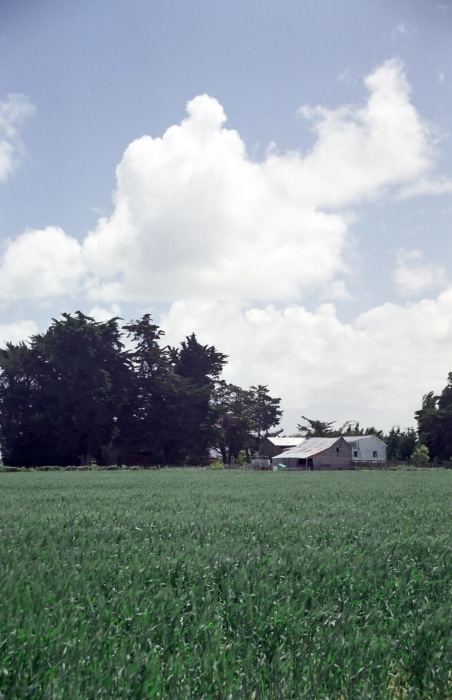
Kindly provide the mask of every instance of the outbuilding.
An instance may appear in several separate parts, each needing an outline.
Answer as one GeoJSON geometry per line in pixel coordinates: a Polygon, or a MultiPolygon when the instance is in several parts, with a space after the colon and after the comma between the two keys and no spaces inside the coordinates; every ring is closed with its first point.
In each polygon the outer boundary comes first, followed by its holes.
{"type": "Polygon", "coordinates": [[[282,464],[287,470],[327,470],[350,469],[352,460],[352,450],[351,446],[343,437],[327,438],[306,438],[298,445],[272,458],[273,465],[282,464]]]}
{"type": "Polygon", "coordinates": [[[299,437],[264,437],[259,444],[259,457],[265,459],[269,459],[280,454],[288,449],[295,447],[305,440],[305,438],[299,437]]]}
{"type": "Polygon", "coordinates": [[[357,436],[348,436],[344,439],[350,444],[352,451],[352,461],[363,462],[375,462],[386,461],[387,457],[387,446],[381,439],[374,435],[359,435],[357,436]]]}

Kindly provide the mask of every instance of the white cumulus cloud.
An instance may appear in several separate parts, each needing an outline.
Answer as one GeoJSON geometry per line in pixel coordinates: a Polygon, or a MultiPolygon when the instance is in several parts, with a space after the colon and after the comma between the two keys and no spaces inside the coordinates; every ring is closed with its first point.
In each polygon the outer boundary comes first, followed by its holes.
{"type": "Polygon", "coordinates": [[[21,321],[14,322],[7,324],[0,324],[0,347],[3,347],[8,342],[16,344],[20,342],[29,340],[30,337],[38,332],[38,328],[37,323],[33,320],[23,320],[21,321]]]}
{"type": "Polygon", "coordinates": [[[370,96],[364,106],[345,106],[335,110],[303,108],[302,113],[312,121],[316,141],[311,151],[304,156],[298,151],[279,154],[270,148],[262,162],[252,162],[238,133],[225,127],[225,113],[216,99],[202,94],[187,104],[188,117],[179,125],[171,126],[161,138],[145,136],[131,143],[118,167],[114,211],[111,217],[100,219],[97,227],[83,243],[83,261],[99,282],[91,287],[91,296],[105,301],[188,298],[294,301],[315,290],[335,289],[348,270],[346,251],[349,244],[350,207],[366,199],[374,199],[389,187],[412,186],[425,180],[434,163],[435,135],[410,102],[410,89],[399,61],[388,61],[364,80],[370,96]]]}
{"type": "Polygon", "coordinates": [[[411,297],[435,290],[447,287],[448,285],[447,275],[443,266],[437,264],[424,262],[424,256],[422,252],[418,250],[414,250],[408,251],[400,247],[396,254],[396,263],[394,271],[394,278],[396,291],[402,296],[407,297],[411,297]]]}
{"type": "Polygon", "coordinates": [[[81,293],[84,270],[81,260],[81,247],[77,240],[66,235],[60,227],[47,227],[41,230],[28,230],[16,238],[6,242],[0,266],[0,299],[11,301],[22,299],[42,299],[69,294],[81,293]]]}
{"type": "Polygon", "coordinates": [[[230,356],[225,375],[228,380],[243,386],[259,383],[268,384],[272,395],[282,397],[284,407],[292,415],[305,415],[326,420],[361,420],[388,429],[394,424],[414,425],[414,411],[420,408],[423,395],[431,390],[438,391],[444,386],[450,368],[450,349],[452,341],[452,288],[441,293],[437,299],[425,300],[405,307],[388,303],[363,313],[352,322],[344,323],[338,317],[333,304],[325,304],[312,312],[297,304],[278,309],[274,306],[242,308],[233,303],[185,301],[175,302],[161,321],[168,342],[176,345],[184,335],[196,331],[200,342],[212,344],[230,356]]]}
{"type": "Polygon", "coordinates": [[[400,62],[394,59],[386,62],[373,73],[365,78],[365,84],[370,93],[367,103],[362,107],[344,106],[334,110],[304,107],[300,111],[303,116],[313,121],[313,127],[317,140],[312,150],[300,163],[298,187],[303,182],[302,192],[318,207],[341,207],[377,197],[388,187],[414,183],[425,176],[434,164],[436,136],[431,126],[420,117],[410,100],[410,88],[400,62]]]}
{"type": "MultiPolygon", "coordinates": [[[[363,106],[343,106],[335,110],[303,108],[303,114],[311,121],[316,143],[306,155],[293,151],[281,154],[271,147],[261,162],[252,161],[238,132],[225,127],[226,114],[217,100],[207,95],[197,96],[187,104],[187,117],[178,125],[171,126],[162,137],[143,136],[130,144],[117,168],[117,185],[112,216],[100,218],[97,226],[80,244],[57,227],[27,232],[7,243],[1,264],[3,299],[38,298],[87,291],[92,304],[104,306],[123,302],[186,299],[205,299],[295,303],[315,292],[324,300],[348,297],[346,282],[354,243],[349,229],[355,217],[351,207],[375,198],[390,188],[410,188],[438,192],[438,187],[427,183],[435,162],[435,133],[420,117],[410,100],[410,89],[399,61],[387,61],[364,80],[370,96],[363,106]]],[[[28,108],[20,100],[11,103],[4,131],[14,138],[15,124],[28,108]]],[[[451,184],[443,178],[440,190],[445,192],[451,184]]]]}
{"type": "Polygon", "coordinates": [[[93,318],[99,322],[104,322],[109,320],[115,317],[120,317],[121,313],[120,308],[118,304],[113,304],[108,308],[95,306],[90,309],[87,315],[93,318]]]}
{"type": "MultiPolygon", "coordinates": [[[[448,193],[451,182],[435,176],[437,133],[415,110],[401,62],[389,60],[364,79],[368,95],[365,103],[332,109],[303,107],[302,112],[313,129],[314,143],[308,153],[293,151],[281,154],[272,146],[260,162],[252,161],[238,132],[226,127],[224,108],[210,95],[197,96],[187,104],[187,117],[158,137],[144,136],[130,144],[117,168],[117,185],[112,216],[100,218],[95,229],[80,242],[57,227],[28,231],[5,244],[0,262],[0,298],[6,301],[26,299],[45,300],[67,295],[90,299],[91,315],[101,320],[118,313],[118,304],[170,302],[169,311],[158,320],[173,345],[195,330],[201,342],[213,344],[230,357],[225,377],[241,385],[268,384],[273,395],[283,396],[285,407],[327,420],[360,419],[361,415],[384,428],[414,413],[426,391],[440,389],[449,369],[452,334],[452,288],[444,289],[436,299],[377,306],[346,324],[338,318],[333,300],[348,298],[347,278],[356,259],[351,228],[361,203],[386,196],[448,193]],[[326,302],[312,312],[305,301],[313,291],[326,302]]],[[[398,292],[408,299],[448,285],[443,268],[425,261],[420,251],[398,250],[393,278],[398,292]]]]}
{"type": "Polygon", "coordinates": [[[223,128],[224,114],[219,102],[207,96],[194,98],[188,105],[189,117],[179,126],[171,127],[160,140],[145,136],[129,146],[118,168],[118,185],[115,211],[110,219],[103,219],[84,243],[84,259],[88,267],[101,278],[100,296],[108,300],[120,298],[132,299],[192,297],[237,298],[296,298],[301,291],[326,282],[345,268],[341,253],[346,232],[345,217],[308,208],[289,192],[269,163],[259,164],[251,162],[237,132],[223,128]]]}
{"type": "Polygon", "coordinates": [[[20,138],[20,128],[25,121],[34,113],[35,108],[23,94],[10,94],[4,100],[0,101],[0,182],[6,182],[15,168],[18,164],[23,153],[23,144],[20,138]]]}

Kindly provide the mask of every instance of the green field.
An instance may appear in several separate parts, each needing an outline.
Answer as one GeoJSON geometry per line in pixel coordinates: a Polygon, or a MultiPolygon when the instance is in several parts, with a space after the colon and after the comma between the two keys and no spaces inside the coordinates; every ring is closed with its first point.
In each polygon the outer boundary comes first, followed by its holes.
{"type": "Polygon", "coordinates": [[[218,699],[298,698],[344,700],[391,698],[452,698],[452,471],[280,473],[165,469],[158,472],[72,472],[0,474],[0,698],[54,698],[75,699],[120,698],[218,699]]]}

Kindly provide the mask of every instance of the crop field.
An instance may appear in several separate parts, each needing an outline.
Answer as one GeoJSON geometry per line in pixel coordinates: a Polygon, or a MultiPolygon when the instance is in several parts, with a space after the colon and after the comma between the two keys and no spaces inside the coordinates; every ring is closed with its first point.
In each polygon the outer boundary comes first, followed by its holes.
{"type": "Polygon", "coordinates": [[[160,471],[0,473],[0,698],[78,699],[165,698],[172,700],[298,698],[344,700],[391,698],[452,699],[452,472],[443,470],[372,472],[277,473],[165,469],[160,471]]]}

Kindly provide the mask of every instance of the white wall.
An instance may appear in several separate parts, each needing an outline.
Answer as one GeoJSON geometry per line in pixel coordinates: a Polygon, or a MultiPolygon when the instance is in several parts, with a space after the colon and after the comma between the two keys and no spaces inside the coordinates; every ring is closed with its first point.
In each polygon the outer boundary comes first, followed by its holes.
{"type": "Polygon", "coordinates": [[[375,436],[368,436],[360,439],[360,436],[356,436],[356,441],[351,442],[352,454],[352,461],[386,461],[387,457],[387,449],[385,444],[380,439],[375,436]],[[374,453],[378,453],[376,457],[374,453]]]}

